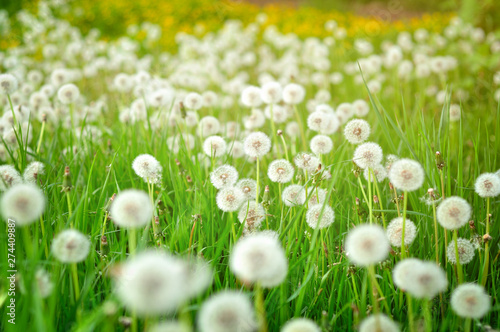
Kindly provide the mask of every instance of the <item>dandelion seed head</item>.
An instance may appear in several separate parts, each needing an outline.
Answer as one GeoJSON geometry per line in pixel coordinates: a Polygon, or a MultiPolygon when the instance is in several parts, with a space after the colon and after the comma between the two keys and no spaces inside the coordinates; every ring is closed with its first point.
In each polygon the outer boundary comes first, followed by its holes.
{"type": "Polygon", "coordinates": [[[461,116],[461,110],[460,105],[456,104],[451,104],[449,108],[449,117],[450,121],[455,122],[460,120],[461,116]]]}
{"type": "Polygon", "coordinates": [[[199,110],[203,105],[203,97],[199,94],[195,92],[190,92],[185,96],[184,101],[184,106],[187,108],[191,110],[199,110]]]}
{"type": "Polygon", "coordinates": [[[294,173],[294,169],[292,164],[285,159],[278,159],[271,162],[268,168],[268,175],[269,179],[273,182],[280,183],[287,183],[291,181],[293,177],[294,173]]]}
{"type": "Polygon", "coordinates": [[[420,163],[414,160],[408,159],[403,158],[393,163],[390,169],[388,174],[390,182],[394,185],[397,189],[410,192],[419,189],[422,185],[424,181],[424,171],[420,163]]]}
{"type": "Polygon", "coordinates": [[[146,316],[163,314],[174,311],[183,303],[187,300],[187,288],[188,284],[185,278],[185,264],[180,260],[164,252],[148,250],[139,253],[129,259],[119,266],[119,271],[115,274],[114,283],[114,290],[117,296],[127,309],[135,311],[141,317],[146,316]]]}
{"type": "Polygon", "coordinates": [[[10,94],[14,92],[18,87],[18,82],[14,75],[8,74],[0,74],[0,91],[5,94],[10,94]]]}
{"type": "MultiPolygon", "coordinates": [[[[473,244],[469,240],[462,238],[457,238],[457,244],[459,260],[460,264],[463,265],[470,263],[474,257],[475,253],[475,248],[473,244]]],[[[455,242],[451,241],[448,246],[446,252],[448,261],[453,264],[456,264],[457,260],[456,259],[455,242]]]]}
{"type": "Polygon", "coordinates": [[[386,179],[388,174],[386,170],[386,168],[379,164],[380,165],[377,165],[372,168],[365,168],[363,172],[363,174],[364,178],[368,181],[374,182],[376,179],[377,183],[379,183],[386,179]]]}
{"type": "Polygon", "coordinates": [[[206,138],[203,144],[203,150],[206,155],[210,157],[220,157],[226,154],[227,146],[226,142],[225,141],[222,137],[218,136],[211,136],[207,138],[206,138]]]}
{"type": "Polygon", "coordinates": [[[451,196],[446,198],[441,202],[437,208],[437,219],[441,226],[449,230],[454,230],[459,228],[467,224],[471,216],[472,211],[470,206],[468,202],[464,199],[460,197],[455,196],[451,196]]]}
{"type": "Polygon", "coordinates": [[[0,191],[4,191],[11,187],[22,183],[22,178],[18,171],[12,166],[10,165],[0,165],[0,191]]]}
{"type": "Polygon", "coordinates": [[[367,140],[369,136],[371,131],[370,126],[367,121],[360,119],[355,119],[350,121],[345,125],[344,130],[344,135],[347,140],[352,144],[358,144],[362,143],[367,140]]]}
{"type": "Polygon", "coordinates": [[[326,200],[327,192],[326,190],[322,188],[312,187],[313,188],[308,188],[307,193],[307,197],[309,197],[308,204],[309,206],[318,205],[322,205],[325,200],[326,200]]]}
{"type": "Polygon", "coordinates": [[[335,217],[333,209],[327,205],[323,206],[322,204],[315,204],[317,205],[310,206],[306,213],[306,221],[309,226],[314,229],[321,229],[329,227],[334,221],[334,217],[335,217]]]}
{"type": "Polygon", "coordinates": [[[368,142],[362,144],[358,146],[354,152],[353,160],[359,167],[363,169],[368,168],[373,168],[381,163],[383,158],[383,153],[382,148],[377,144],[372,142],[368,142]]]}
{"type": "Polygon", "coordinates": [[[266,121],[266,118],[264,114],[261,110],[257,109],[253,109],[251,115],[243,118],[243,123],[246,129],[252,130],[260,128],[265,125],[266,121]]]}
{"type": "Polygon", "coordinates": [[[226,290],[213,295],[203,303],[197,317],[197,324],[200,332],[253,332],[257,326],[255,315],[252,304],[248,298],[244,294],[234,291],[226,290]]]}
{"type": "Polygon", "coordinates": [[[1,197],[0,202],[1,212],[5,220],[11,218],[15,221],[17,225],[22,226],[30,224],[38,219],[45,209],[45,197],[39,188],[32,184],[24,184],[21,183],[12,185],[1,197]]]}
{"type": "Polygon", "coordinates": [[[248,201],[243,204],[240,209],[238,213],[238,219],[241,223],[245,225],[245,230],[252,231],[259,228],[266,215],[265,209],[263,207],[261,203],[257,204],[255,200],[251,201],[248,201]]]}
{"type": "Polygon", "coordinates": [[[73,103],[77,101],[80,95],[80,91],[76,85],[69,83],[71,84],[66,84],[60,87],[57,94],[59,101],[63,104],[68,105],[73,103]]]}
{"type": "Polygon", "coordinates": [[[236,187],[240,188],[244,196],[244,201],[255,199],[256,195],[257,184],[255,180],[251,179],[241,179],[236,183],[236,187]]]}
{"type": "Polygon", "coordinates": [[[413,271],[417,270],[418,266],[421,262],[421,260],[414,258],[407,258],[398,262],[395,266],[392,272],[394,284],[401,289],[406,290],[412,282],[413,275],[413,271]]]}
{"type": "Polygon", "coordinates": [[[489,312],[491,305],[491,301],[490,297],[482,286],[472,283],[467,283],[458,286],[452,293],[450,302],[453,310],[459,317],[478,319],[483,317],[489,312]]]}
{"type": "Polygon", "coordinates": [[[364,319],[361,323],[359,327],[359,332],[400,332],[399,326],[393,321],[389,318],[383,314],[373,314],[364,319]]]}
{"type": "Polygon", "coordinates": [[[410,277],[411,279],[406,288],[409,293],[416,298],[422,299],[424,298],[429,300],[435,297],[437,294],[446,290],[448,286],[448,282],[445,271],[439,266],[436,263],[428,261],[423,261],[416,265],[410,277]]]}
{"type": "Polygon", "coordinates": [[[147,183],[153,184],[157,184],[161,182],[162,176],[162,167],[158,160],[154,157],[148,154],[142,154],[137,156],[132,163],[132,167],[136,174],[140,177],[147,183]]]}
{"type": "MultiPolygon", "coordinates": [[[[402,242],[403,226],[403,217],[397,217],[390,222],[387,227],[387,236],[391,244],[396,247],[401,247],[402,242]]],[[[406,247],[412,244],[416,237],[417,233],[417,228],[413,222],[406,218],[405,226],[405,230],[404,235],[405,233],[404,243],[406,247]]]]}
{"type": "Polygon", "coordinates": [[[500,193],[500,177],[493,173],[483,173],[476,179],[475,186],[475,190],[478,195],[483,198],[488,197],[497,197],[500,193]]]}
{"type": "Polygon", "coordinates": [[[311,151],[318,155],[321,154],[326,154],[330,153],[333,148],[333,143],[330,137],[329,137],[325,135],[316,135],[311,139],[310,144],[311,151]]]}
{"type": "Polygon", "coordinates": [[[280,83],[276,82],[268,82],[263,85],[260,90],[261,94],[260,95],[263,102],[267,104],[275,104],[281,101],[282,97],[282,87],[280,83]]]}
{"type": "Polygon", "coordinates": [[[227,186],[233,186],[238,179],[238,173],[235,167],[227,165],[220,166],[210,173],[210,179],[215,188],[220,189],[227,186]]]}
{"type": "Polygon", "coordinates": [[[88,238],[80,232],[76,230],[72,229],[67,229],[57,234],[52,243],[51,249],[53,254],[56,259],[63,263],[77,263],[82,261],[86,259],[89,253],[90,249],[90,242],[88,238]]]}
{"type": "Polygon", "coordinates": [[[177,321],[161,321],[150,328],[149,327],[148,332],[192,332],[192,328],[187,324],[183,322],[177,321]]]}
{"type": "Polygon", "coordinates": [[[221,188],[216,197],[216,201],[217,205],[222,211],[227,212],[232,212],[238,210],[244,201],[244,196],[240,188],[231,186],[227,186],[222,188],[221,188]]]}
{"type": "Polygon", "coordinates": [[[301,152],[296,155],[294,159],[294,162],[297,167],[311,173],[316,171],[320,164],[320,159],[315,156],[309,153],[305,152],[301,152]]]}
{"type": "Polygon", "coordinates": [[[288,262],[284,251],[281,244],[277,238],[266,233],[257,232],[239,239],[234,246],[230,256],[230,269],[237,277],[246,283],[258,283],[263,287],[269,288],[274,287],[282,283],[286,276],[288,271],[288,262]]]}
{"type": "Polygon", "coordinates": [[[244,150],[247,155],[251,157],[258,158],[262,157],[270,151],[271,147],[271,141],[269,137],[265,134],[261,132],[255,132],[248,135],[243,142],[244,146],[244,150]]]}
{"type": "Polygon", "coordinates": [[[283,192],[282,199],[284,204],[290,207],[303,205],[305,203],[306,197],[306,192],[303,186],[297,184],[293,184],[286,187],[283,192]]]}
{"type": "Polygon", "coordinates": [[[321,332],[321,330],[317,324],[313,321],[309,319],[305,318],[295,318],[290,320],[282,327],[281,332],[321,332]]]}
{"type": "Polygon", "coordinates": [[[200,121],[198,125],[198,130],[201,135],[205,137],[208,136],[212,136],[218,134],[220,131],[220,123],[218,119],[212,116],[204,116],[200,121]]]}
{"type": "Polygon", "coordinates": [[[371,265],[379,262],[386,258],[390,249],[390,245],[385,232],[382,227],[375,225],[364,224],[358,226],[350,231],[347,236],[345,242],[345,247],[349,260],[356,265],[363,266],[371,265]]]}
{"type": "Polygon", "coordinates": [[[258,107],[262,104],[261,93],[261,89],[255,86],[249,86],[244,89],[243,90],[241,96],[241,101],[244,106],[254,108],[254,107],[258,107]]]}
{"type": "Polygon", "coordinates": [[[50,296],[53,290],[54,285],[51,281],[50,276],[44,269],[38,269],[35,274],[35,281],[41,298],[46,298],[50,296]]]}
{"type": "Polygon", "coordinates": [[[352,107],[354,111],[355,116],[360,117],[365,117],[369,112],[370,108],[368,104],[365,100],[360,99],[358,100],[357,100],[352,103],[352,107]]]}
{"type": "Polygon", "coordinates": [[[351,104],[347,103],[341,103],[337,108],[335,112],[341,124],[342,124],[346,123],[349,119],[353,117],[354,113],[354,110],[351,104]]]}
{"type": "Polygon", "coordinates": [[[283,90],[283,101],[288,104],[293,104],[293,105],[301,103],[304,99],[305,95],[305,90],[303,86],[295,83],[291,83],[287,85],[286,85],[283,90]]]}
{"type": "Polygon", "coordinates": [[[114,223],[123,228],[139,228],[144,226],[153,218],[153,206],[148,194],[143,191],[134,189],[128,189],[120,192],[113,201],[110,208],[110,216],[114,223]]]}
{"type": "Polygon", "coordinates": [[[244,150],[243,143],[239,141],[233,141],[233,142],[229,144],[229,149],[228,154],[232,156],[232,157],[236,159],[241,158],[245,155],[244,152],[244,150]]]}

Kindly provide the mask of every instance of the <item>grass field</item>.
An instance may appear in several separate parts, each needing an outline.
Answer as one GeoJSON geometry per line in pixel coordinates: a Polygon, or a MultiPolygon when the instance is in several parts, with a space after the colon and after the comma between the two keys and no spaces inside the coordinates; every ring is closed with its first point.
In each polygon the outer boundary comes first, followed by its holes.
{"type": "Polygon", "coordinates": [[[5,226],[0,227],[0,331],[272,331],[494,331],[499,328],[499,283],[500,105],[500,32],[486,32],[447,14],[434,14],[408,22],[378,22],[374,19],[307,9],[262,8],[238,3],[216,19],[203,17],[203,0],[198,4],[199,26],[177,18],[191,15],[179,5],[159,4],[156,12],[142,2],[49,4],[43,1],[15,15],[0,15],[0,102],[4,106],[0,124],[0,210],[5,226]],[[114,20],[122,25],[108,31],[104,25],[114,20]],[[407,272],[398,274],[395,265],[407,263],[407,272]],[[143,13],[119,21],[126,12],[143,13]],[[453,203],[452,196],[462,197],[467,203],[453,203]],[[390,222],[399,217],[410,219],[405,223],[390,222]],[[298,189],[296,196],[289,196],[291,185],[298,189]]]}

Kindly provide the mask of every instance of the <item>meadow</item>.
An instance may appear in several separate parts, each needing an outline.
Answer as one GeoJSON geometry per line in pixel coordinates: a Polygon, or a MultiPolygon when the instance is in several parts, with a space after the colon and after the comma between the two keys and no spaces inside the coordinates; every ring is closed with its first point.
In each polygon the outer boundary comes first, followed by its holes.
{"type": "Polygon", "coordinates": [[[378,19],[309,8],[259,7],[239,2],[188,0],[192,7],[173,2],[140,1],[69,2],[37,1],[14,13],[0,10],[0,140],[0,331],[296,332],[357,331],[364,332],[495,331],[500,329],[499,278],[500,150],[500,31],[485,31],[450,13],[430,14],[407,21],[378,19]]]}

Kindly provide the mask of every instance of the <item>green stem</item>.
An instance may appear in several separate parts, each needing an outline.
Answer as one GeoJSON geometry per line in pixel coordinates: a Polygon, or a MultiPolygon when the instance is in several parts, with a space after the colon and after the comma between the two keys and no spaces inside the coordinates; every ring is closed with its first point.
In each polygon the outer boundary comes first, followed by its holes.
{"type": "Polygon", "coordinates": [[[259,160],[261,159],[257,158],[256,163],[256,168],[257,166],[256,173],[256,205],[258,205],[259,199],[259,160]]]}
{"type": "Polygon", "coordinates": [[[373,222],[373,197],[372,193],[371,174],[371,170],[372,169],[368,168],[368,179],[367,183],[368,187],[368,198],[369,216],[369,223],[372,224],[373,222]]]}
{"type": "Polygon", "coordinates": [[[455,251],[456,265],[459,283],[460,284],[462,284],[464,280],[462,269],[460,262],[460,258],[458,248],[458,231],[454,229],[453,236],[455,251]]]}
{"type": "Polygon", "coordinates": [[[407,193],[408,192],[404,191],[404,199],[403,212],[402,231],[401,250],[401,258],[404,259],[406,255],[406,250],[404,241],[405,239],[405,228],[406,222],[407,202],[407,193]]]}
{"type": "MultiPolygon", "coordinates": [[[[489,245],[489,241],[486,241],[485,245],[484,264],[481,281],[481,285],[484,287],[486,284],[488,275],[489,265],[489,249],[490,251],[489,245]]],[[[490,197],[487,197],[486,227],[486,234],[489,235],[490,227],[489,217],[490,205],[490,197]]]]}
{"type": "Polygon", "coordinates": [[[423,307],[425,323],[425,328],[426,332],[432,332],[432,316],[429,307],[429,301],[425,299],[423,302],[423,307]]]}
{"type": "Polygon", "coordinates": [[[258,318],[259,322],[259,327],[258,331],[261,332],[266,332],[268,331],[266,315],[265,304],[264,299],[263,290],[259,283],[258,282],[255,286],[256,296],[255,301],[255,305],[258,318]]]}
{"type": "Polygon", "coordinates": [[[80,291],[78,277],[78,273],[77,264],[75,263],[71,263],[71,269],[73,281],[75,296],[75,301],[76,303],[79,299],[80,295],[80,291]]]}
{"type": "Polygon", "coordinates": [[[43,138],[46,122],[47,121],[43,121],[42,124],[41,130],[37,146],[36,153],[38,156],[41,146],[41,145],[43,138]]]}
{"type": "Polygon", "coordinates": [[[385,214],[383,211],[384,210],[382,201],[378,185],[378,181],[377,180],[375,176],[374,183],[378,199],[381,212],[382,220],[384,229],[386,229],[386,225],[385,214]]]}
{"type": "Polygon", "coordinates": [[[439,264],[439,255],[438,236],[438,229],[436,213],[436,207],[435,202],[432,203],[433,213],[434,224],[435,248],[436,260],[436,264],[439,264]]]}
{"type": "Polygon", "coordinates": [[[136,251],[137,242],[136,235],[136,229],[132,228],[128,230],[129,234],[129,239],[128,237],[129,243],[129,254],[132,256],[134,256],[136,251]]]}

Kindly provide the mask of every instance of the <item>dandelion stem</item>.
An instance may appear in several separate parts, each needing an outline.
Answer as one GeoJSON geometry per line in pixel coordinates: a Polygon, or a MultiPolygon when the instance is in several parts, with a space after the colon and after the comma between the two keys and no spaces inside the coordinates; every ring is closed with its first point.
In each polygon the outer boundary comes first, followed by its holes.
{"type": "Polygon", "coordinates": [[[282,134],[281,136],[280,134],[281,140],[283,144],[284,149],[287,162],[288,161],[290,161],[288,154],[286,142],[282,134]]]}
{"type": "Polygon", "coordinates": [[[258,205],[259,199],[259,158],[257,158],[256,163],[257,168],[256,169],[256,205],[258,205]]]}
{"type": "Polygon", "coordinates": [[[432,204],[433,211],[434,227],[435,245],[436,263],[437,264],[439,264],[439,255],[438,236],[438,230],[436,212],[436,206],[434,200],[432,204]]]}
{"type": "Polygon", "coordinates": [[[48,251],[47,242],[45,240],[45,230],[44,221],[41,215],[40,217],[40,223],[42,235],[42,237],[44,241],[44,248],[46,257],[50,256],[49,255],[48,251]]]}
{"type": "MultiPolygon", "coordinates": [[[[69,192],[70,191],[66,191],[67,202],[68,206],[68,212],[69,218],[67,219],[71,219],[72,215],[72,213],[71,198],[69,192]]],[[[71,221],[70,226],[72,229],[73,227],[73,221],[71,221]]]]}
{"type": "Polygon", "coordinates": [[[458,231],[454,229],[453,236],[455,250],[456,266],[458,276],[459,284],[463,283],[464,279],[462,269],[460,262],[460,258],[458,248],[458,231]]]}
{"type": "Polygon", "coordinates": [[[45,119],[42,123],[41,130],[37,146],[36,153],[37,154],[39,154],[44,133],[46,123],[45,119]]]}
{"type": "Polygon", "coordinates": [[[398,190],[394,187],[393,189],[394,193],[395,202],[398,214],[398,217],[401,217],[401,214],[399,206],[397,191],[398,190]]]}
{"type": "MultiPolygon", "coordinates": [[[[485,245],[484,263],[483,272],[482,271],[481,285],[484,287],[486,284],[488,275],[489,265],[489,242],[487,239],[485,245]]],[[[489,235],[490,225],[489,219],[490,215],[490,197],[487,197],[487,201],[486,224],[486,235],[489,235]]]]}
{"type": "Polygon", "coordinates": [[[256,283],[255,290],[256,294],[255,301],[255,305],[258,317],[259,323],[259,332],[266,332],[268,331],[267,324],[266,313],[264,299],[263,290],[260,284],[261,283],[256,283]]]}
{"type": "Polygon", "coordinates": [[[408,306],[408,318],[409,328],[410,332],[414,332],[415,331],[414,320],[413,306],[412,299],[411,295],[407,292],[406,295],[408,306]]]}
{"type": "Polygon", "coordinates": [[[402,230],[401,249],[401,258],[404,259],[406,255],[405,240],[405,228],[406,222],[407,202],[407,191],[404,191],[404,200],[403,211],[402,230]]]}
{"type": "Polygon", "coordinates": [[[373,222],[373,197],[372,193],[371,176],[371,168],[368,167],[368,179],[367,183],[368,189],[368,195],[369,219],[369,223],[372,224],[373,222]]]}
{"type": "Polygon", "coordinates": [[[78,273],[77,264],[75,263],[71,263],[71,269],[73,281],[75,296],[75,301],[76,303],[79,299],[80,295],[80,291],[78,277],[78,273]]]}
{"type": "Polygon", "coordinates": [[[374,183],[374,184],[378,199],[381,212],[382,221],[384,229],[386,229],[385,213],[382,211],[384,210],[382,201],[378,185],[378,182],[375,176],[374,183]]]}
{"type": "Polygon", "coordinates": [[[131,228],[128,230],[129,234],[129,239],[128,237],[129,243],[129,254],[132,256],[136,255],[135,254],[137,244],[136,233],[136,229],[132,228],[131,228]]]}
{"type": "Polygon", "coordinates": [[[301,134],[304,151],[306,151],[307,150],[306,139],[305,133],[302,121],[296,105],[294,105],[294,110],[296,118],[296,120],[299,126],[301,134]]]}
{"type": "Polygon", "coordinates": [[[471,319],[469,318],[468,317],[465,321],[464,331],[466,332],[470,332],[471,330],[471,319]]]}
{"type": "Polygon", "coordinates": [[[276,148],[278,159],[281,159],[281,155],[277,137],[277,132],[275,126],[275,124],[273,114],[273,104],[271,103],[269,107],[270,107],[270,120],[273,140],[276,148]]]}
{"type": "Polygon", "coordinates": [[[425,328],[426,332],[432,332],[432,316],[429,307],[429,300],[424,300],[423,303],[423,307],[425,323],[425,328]]]}
{"type": "Polygon", "coordinates": [[[27,257],[31,259],[34,259],[34,254],[31,236],[30,231],[28,227],[24,226],[25,227],[21,227],[23,234],[24,246],[26,249],[27,257]]]}

